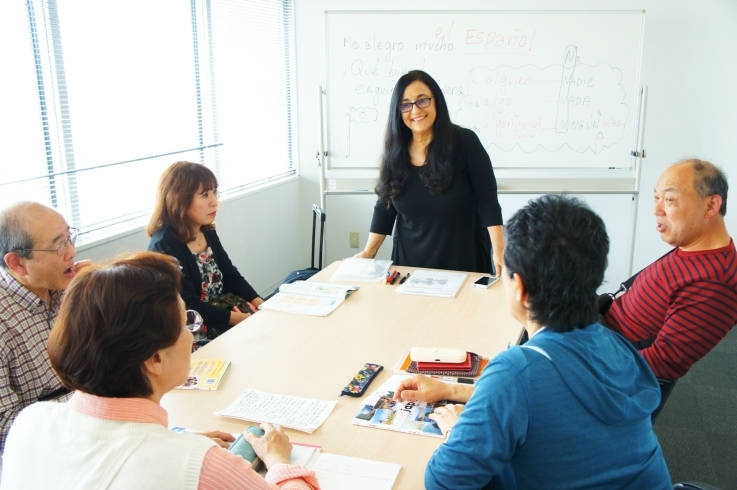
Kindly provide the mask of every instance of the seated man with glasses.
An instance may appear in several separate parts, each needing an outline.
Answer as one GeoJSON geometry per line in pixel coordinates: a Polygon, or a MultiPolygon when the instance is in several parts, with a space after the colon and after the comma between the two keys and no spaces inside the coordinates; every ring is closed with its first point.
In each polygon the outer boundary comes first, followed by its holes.
{"type": "Polygon", "coordinates": [[[64,218],[54,210],[35,202],[21,202],[12,205],[0,212],[0,253],[2,257],[0,264],[0,454],[3,450],[7,434],[17,414],[24,408],[39,400],[55,399],[67,393],[51,367],[46,350],[48,337],[59,310],[62,294],[79,269],[90,261],[74,262],[76,252],[74,245],[78,231],[69,226],[64,218]]]}

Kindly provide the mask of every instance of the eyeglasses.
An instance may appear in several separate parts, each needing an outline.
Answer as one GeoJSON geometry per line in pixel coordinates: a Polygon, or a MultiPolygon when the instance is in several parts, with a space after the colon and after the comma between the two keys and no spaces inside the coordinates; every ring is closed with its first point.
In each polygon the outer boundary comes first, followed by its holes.
{"type": "Polygon", "coordinates": [[[185,328],[193,334],[197,332],[202,328],[203,324],[203,319],[200,314],[196,311],[192,310],[186,310],[186,323],[185,328]]]}
{"type": "Polygon", "coordinates": [[[56,247],[53,249],[17,249],[12,251],[16,252],[27,251],[50,252],[55,252],[58,256],[62,256],[69,245],[74,245],[78,236],[79,230],[75,228],[70,227],[70,235],[56,247]]]}
{"type": "Polygon", "coordinates": [[[407,113],[411,111],[414,105],[415,105],[419,108],[423,109],[429,107],[430,103],[431,103],[432,97],[428,98],[424,98],[420,99],[414,102],[400,103],[399,108],[401,113],[407,113]]]}

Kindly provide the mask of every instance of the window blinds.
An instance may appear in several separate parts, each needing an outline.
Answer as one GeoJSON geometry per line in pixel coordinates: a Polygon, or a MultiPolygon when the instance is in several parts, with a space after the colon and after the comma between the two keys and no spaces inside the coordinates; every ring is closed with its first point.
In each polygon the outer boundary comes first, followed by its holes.
{"type": "Polygon", "coordinates": [[[227,194],[273,178],[293,173],[290,111],[292,10],[290,1],[178,0],[99,2],[92,0],[14,0],[0,4],[0,39],[7,76],[0,77],[0,110],[14,118],[3,118],[0,139],[10,151],[11,159],[0,174],[0,206],[24,198],[55,206],[84,235],[105,233],[122,224],[147,216],[153,203],[156,183],[163,169],[176,160],[200,161],[216,171],[222,191],[227,194]]]}

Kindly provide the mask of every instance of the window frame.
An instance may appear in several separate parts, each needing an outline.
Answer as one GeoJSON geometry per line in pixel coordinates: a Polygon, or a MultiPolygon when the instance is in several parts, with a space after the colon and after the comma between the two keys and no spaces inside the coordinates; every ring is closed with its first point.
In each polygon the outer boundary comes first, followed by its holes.
{"type": "MultiPolygon", "coordinates": [[[[200,159],[220,177],[221,166],[218,149],[224,143],[218,140],[218,102],[213,88],[216,84],[215,61],[213,51],[212,0],[190,0],[194,77],[197,113],[196,121],[199,146],[156,155],[148,155],[137,158],[77,169],[75,164],[73,128],[70,118],[70,108],[66,86],[66,75],[57,0],[26,0],[25,5],[34,61],[41,127],[46,158],[46,174],[1,182],[0,187],[35,180],[49,182],[44,188],[52,207],[62,213],[71,225],[81,230],[75,247],[83,250],[105,242],[141,231],[147,223],[151,208],[122,214],[97,223],[85,224],[81,221],[81,206],[76,180],[77,173],[138,162],[153,158],[199,151],[200,159]],[[206,159],[205,150],[212,150],[213,156],[206,159]],[[208,144],[208,135],[214,139],[208,144]]],[[[280,168],[275,166],[267,177],[224,190],[220,199],[225,202],[295,180],[299,177],[297,129],[295,67],[293,62],[295,50],[295,9],[293,0],[272,0],[281,5],[286,77],[286,136],[288,161],[280,168]]],[[[36,194],[32,199],[41,201],[42,194],[36,194]]]]}

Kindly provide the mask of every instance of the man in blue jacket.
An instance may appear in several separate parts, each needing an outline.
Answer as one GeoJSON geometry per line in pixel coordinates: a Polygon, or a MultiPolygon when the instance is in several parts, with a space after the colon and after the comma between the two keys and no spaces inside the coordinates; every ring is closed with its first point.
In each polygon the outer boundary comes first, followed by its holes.
{"type": "Polygon", "coordinates": [[[420,375],[403,382],[397,391],[397,397],[431,402],[446,399],[467,404],[439,408],[431,415],[448,437],[429,461],[424,479],[427,489],[514,488],[523,489],[671,489],[670,477],[650,417],[660,400],[659,386],[647,363],[622,336],[597,324],[596,290],[603,280],[609,243],[602,219],[577,200],[560,196],[542,196],[518,211],[506,224],[506,245],[502,275],[511,314],[522,323],[531,339],[523,346],[515,346],[493,358],[475,387],[447,384],[420,375]]]}

